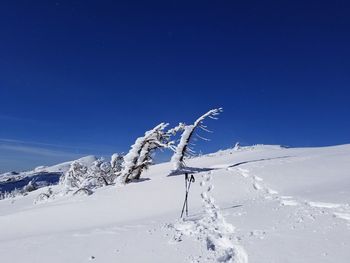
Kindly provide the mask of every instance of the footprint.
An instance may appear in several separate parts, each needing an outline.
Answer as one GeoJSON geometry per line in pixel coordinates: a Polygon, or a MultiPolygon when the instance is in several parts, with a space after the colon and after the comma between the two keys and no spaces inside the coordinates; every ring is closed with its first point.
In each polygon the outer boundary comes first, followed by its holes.
{"type": "Polygon", "coordinates": [[[214,187],[215,186],[211,185],[209,187],[208,185],[207,192],[208,192],[212,191],[214,187]]]}
{"type": "Polygon", "coordinates": [[[281,199],[292,199],[294,197],[290,196],[281,196],[281,199]]]}
{"type": "Polygon", "coordinates": [[[341,204],[332,203],[318,202],[308,202],[307,204],[311,206],[311,207],[324,208],[338,208],[342,206],[341,204]]]}
{"type": "Polygon", "coordinates": [[[238,168],[238,170],[245,173],[249,173],[249,170],[242,168],[238,168]]]}
{"type": "Polygon", "coordinates": [[[267,189],[268,194],[275,195],[279,194],[277,193],[279,192],[272,189],[267,189]]]}
{"type": "Polygon", "coordinates": [[[336,212],[332,214],[337,218],[343,219],[350,222],[350,214],[346,213],[342,213],[336,212]]]}
{"type": "Polygon", "coordinates": [[[281,203],[281,205],[286,206],[297,206],[298,204],[298,202],[294,200],[282,200],[281,203]]]}
{"type": "Polygon", "coordinates": [[[252,177],[255,178],[253,179],[260,182],[264,180],[263,179],[257,176],[252,177]]]}
{"type": "Polygon", "coordinates": [[[253,185],[254,189],[257,190],[261,190],[262,188],[259,184],[255,182],[253,185]]]}
{"type": "Polygon", "coordinates": [[[244,169],[242,168],[238,168],[239,171],[242,176],[246,178],[249,177],[249,170],[244,169]]]}

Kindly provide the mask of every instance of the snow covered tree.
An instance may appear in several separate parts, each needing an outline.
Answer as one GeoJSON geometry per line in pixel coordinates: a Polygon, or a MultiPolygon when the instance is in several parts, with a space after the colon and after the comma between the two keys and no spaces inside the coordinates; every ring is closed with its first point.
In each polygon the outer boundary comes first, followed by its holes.
{"type": "Polygon", "coordinates": [[[38,189],[38,187],[34,180],[31,180],[27,185],[23,187],[22,192],[23,193],[25,193],[33,191],[38,189]]]}
{"type": "MultiPolygon", "coordinates": [[[[210,132],[207,128],[203,123],[203,122],[206,118],[217,119],[216,115],[218,115],[223,111],[222,108],[216,108],[218,109],[213,109],[209,111],[201,116],[191,125],[182,125],[181,128],[183,132],[181,136],[180,141],[175,150],[175,152],[173,156],[172,157],[171,161],[174,165],[174,167],[175,171],[180,170],[184,167],[184,160],[185,156],[189,153],[193,153],[193,151],[189,146],[189,144],[197,128],[199,128],[207,132],[210,132]]],[[[202,137],[197,134],[196,135],[196,136],[202,139],[207,140],[209,140],[202,137]]]]}
{"type": "Polygon", "coordinates": [[[63,185],[64,193],[74,192],[74,194],[82,191],[88,193],[89,195],[90,191],[87,187],[88,179],[87,181],[88,172],[87,174],[88,168],[88,167],[77,161],[73,161],[69,169],[60,180],[60,184],[62,184],[63,185]]]}
{"type": "Polygon", "coordinates": [[[114,153],[111,157],[111,161],[110,163],[112,171],[117,175],[122,170],[122,166],[124,161],[124,156],[122,154],[114,153]]]}
{"type": "Polygon", "coordinates": [[[237,141],[233,149],[235,151],[237,151],[241,149],[240,143],[238,142],[237,141]]]}
{"type": "Polygon", "coordinates": [[[104,162],[102,158],[97,160],[90,166],[87,172],[88,174],[86,178],[86,180],[90,182],[88,184],[90,188],[96,188],[109,185],[113,183],[115,179],[115,175],[112,168],[111,163],[107,162],[104,162]]]}
{"type": "Polygon", "coordinates": [[[102,158],[95,160],[89,167],[75,160],[71,165],[69,170],[65,174],[60,181],[64,188],[64,193],[74,192],[74,194],[83,192],[87,194],[91,194],[94,189],[109,185],[114,183],[116,176],[113,170],[110,162],[104,162],[102,158]]]}
{"type": "Polygon", "coordinates": [[[131,147],[130,151],[128,153],[124,158],[124,161],[120,175],[118,178],[118,182],[123,184],[128,182],[134,179],[139,179],[143,170],[147,169],[152,162],[151,153],[155,150],[159,148],[167,148],[171,147],[170,134],[163,130],[169,125],[166,123],[161,123],[155,127],[151,130],[147,131],[143,137],[139,137],[131,147]]]}

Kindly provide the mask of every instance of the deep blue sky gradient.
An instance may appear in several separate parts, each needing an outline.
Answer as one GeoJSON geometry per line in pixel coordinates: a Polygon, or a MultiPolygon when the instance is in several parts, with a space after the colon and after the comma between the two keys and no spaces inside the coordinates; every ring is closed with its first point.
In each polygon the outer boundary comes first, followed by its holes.
{"type": "Polygon", "coordinates": [[[113,152],[125,152],[137,137],[160,122],[165,121],[175,125],[180,121],[188,123],[211,108],[220,106],[225,109],[219,120],[207,123],[215,133],[209,135],[211,142],[198,145],[197,149],[206,152],[228,147],[239,141],[244,144],[281,144],[293,146],[319,146],[350,143],[350,1],[344,1],[1,1],[0,9],[0,170],[23,169],[42,164],[49,164],[87,154],[108,155],[113,152]]]}

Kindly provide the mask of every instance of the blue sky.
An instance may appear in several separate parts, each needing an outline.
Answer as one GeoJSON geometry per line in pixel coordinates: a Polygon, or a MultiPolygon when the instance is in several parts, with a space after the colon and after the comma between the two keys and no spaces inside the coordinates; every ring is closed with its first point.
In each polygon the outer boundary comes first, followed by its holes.
{"type": "Polygon", "coordinates": [[[265,143],[295,146],[319,146],[349,143],[350,125],[349,119],[350,113],[350,3],[346,1],[34,1],[2,1],[0,11],[0,171],[32,168],[41,164],[52,164],[88,154],[108,155],[114,152],[125,152],[137,137],[160,122],[165,121],[175,125],[180,121],[188,123],[212,107],[224,107],[220,120],[208,124],[215,133],[209,135],[212,141],[198,146],[196,150],[206,152],[228,147],[239,141],[245,144],[265,143]]]}

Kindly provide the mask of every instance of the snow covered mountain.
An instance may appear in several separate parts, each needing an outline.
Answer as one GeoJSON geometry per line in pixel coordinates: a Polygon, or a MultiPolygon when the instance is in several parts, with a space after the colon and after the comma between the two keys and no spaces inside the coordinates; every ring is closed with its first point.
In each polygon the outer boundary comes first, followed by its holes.
{"type": "MultiPolygon", "coordinates": [[[[46,186],[27,195],[0,201],[0,246],[1,262],[31,262],[35,263],[82,262],[248,262],[266,263],[301,262],[307,263],[314,262],[350,262],[350,145],[316,148],[288,148],[261,145],[226,150],[185,161],[197,179],[191,186],[189,194],[189,215],[184,219],[179,219],[185,192],[184,175],[171,175],[172,164],[166,163],[152,166],[142,174],[141,181],[123,186],[111,186],[100,188],[91,196],[58,196],[45,202],[34,203],[39,194],[48,190],[46,186]]],[[[49,172],[67,169],[68,165],[42,169],[49,172]]]]}
{"type": "MultiPolygon", "coordinates": [[[[31,171],[20,172],[20,173],[15,172],[11,172],[0,174],[0,194],[6,192],[11,192],[16,189],[20,190],[27,186],[27,185],[31,183],[35,183],[37,188],[39,188],[50,185],[57,184],[61,176],[68,170],[70,166],[73,161],[70,161],[59,164],[51,166],[42,166],[38,167],[31,171]]],[[[92,164],[97,158],[92,155],[84,157],[77,160],[81,163],[88,166],[92,164]]]]}

